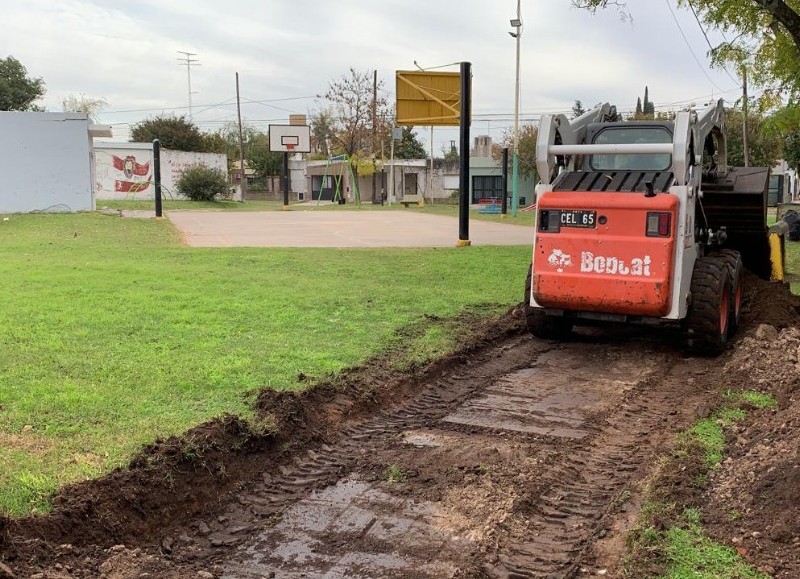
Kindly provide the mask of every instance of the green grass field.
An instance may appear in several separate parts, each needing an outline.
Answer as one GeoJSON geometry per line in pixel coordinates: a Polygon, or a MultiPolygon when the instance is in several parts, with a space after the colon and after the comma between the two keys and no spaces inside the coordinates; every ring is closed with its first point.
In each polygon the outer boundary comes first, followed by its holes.
{"type": "MultiPolygon", "coordinates": [[[[319,377],[359,363],[369,356],[397,344],[397,329],[424,322],[427,316],[448,317],[473,307],[490,315],[520,301],[530,247],[385,250],[257,249],[194,249],[183,247],[167,221],[114,218],[95,213],[72,215],[12,215],[0,224],[0,291],[4,306],[0,311],[0,511],[18,515],[46,510],[52,493],[62,484],[97,476],[126,463],[141,445],[186,429],[226,412],[248,415],[253,394],[262,387],[295,388],[298,373],[319,377]]],[[[414,357],[422,359],[440,354],[453,338],[434,326],[420,337],[414,357]]]]}

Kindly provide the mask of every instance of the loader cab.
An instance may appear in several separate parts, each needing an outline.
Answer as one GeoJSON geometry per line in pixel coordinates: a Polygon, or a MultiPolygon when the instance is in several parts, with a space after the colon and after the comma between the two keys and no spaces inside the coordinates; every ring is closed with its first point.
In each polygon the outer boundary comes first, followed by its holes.
{"type": "MultiPolygon", "coordinates": [[[[645,121],[629,121],[625,122],[594,124],[590,125],[587,130],[587,142],[594,144],[612,145],[617,144],[635,144],[672,143],[674,123],[656,123],[645,121]]],[[[670,170],[672,163],[671,154],[606,154],[589,156],[583,161],[583,171],[631,171],[664,172],[670,170]]]]}

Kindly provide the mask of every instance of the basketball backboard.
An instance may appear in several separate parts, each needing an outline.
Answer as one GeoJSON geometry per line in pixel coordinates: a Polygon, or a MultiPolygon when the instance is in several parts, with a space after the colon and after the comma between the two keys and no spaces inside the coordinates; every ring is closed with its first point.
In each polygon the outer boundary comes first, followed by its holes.
{"type": "Polygon", "coordinates": [[[269,127],[269,144],[271,152],[275,152],[306,153],[310,152],[310,127],[307,125],[275,125],[271,124],[269,127]]]}

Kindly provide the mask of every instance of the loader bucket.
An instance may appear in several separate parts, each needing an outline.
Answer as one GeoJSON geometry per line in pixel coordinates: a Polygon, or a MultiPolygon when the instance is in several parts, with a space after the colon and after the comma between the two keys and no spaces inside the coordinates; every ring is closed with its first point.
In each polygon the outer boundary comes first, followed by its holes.
{"type": "Polygon", "coordinates": [[[702,226],[704,213],[710,229],[717,230],[725,226],[727,233],[727,238],[724,247],[738,250],[741,254],[745,267],[763,279],[770,279],[771,270],[770,251],[766,220],[768,186],[770,169],[765,167],[731,167],[725,176],[702,184],[702,211],[697,212],[697,223],[702,226]]]}

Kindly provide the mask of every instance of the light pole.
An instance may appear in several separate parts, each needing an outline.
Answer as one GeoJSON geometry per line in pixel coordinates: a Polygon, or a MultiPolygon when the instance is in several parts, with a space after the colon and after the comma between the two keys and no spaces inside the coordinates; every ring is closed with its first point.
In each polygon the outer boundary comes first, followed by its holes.
{"type": "Polygon", "coordinates": [[[516,40],[516,63],[515,86],[515,104],[514,121],[513,144],[512,175],[512,216],[516,216],[519,208],[519,111],[520,89],[520,40],[522,31],[521,8],[521,0],[517,0],[517,7],[516,18],[510,21],[511,25],[515,28],[515,32],[508,32],[516,40]]]}

